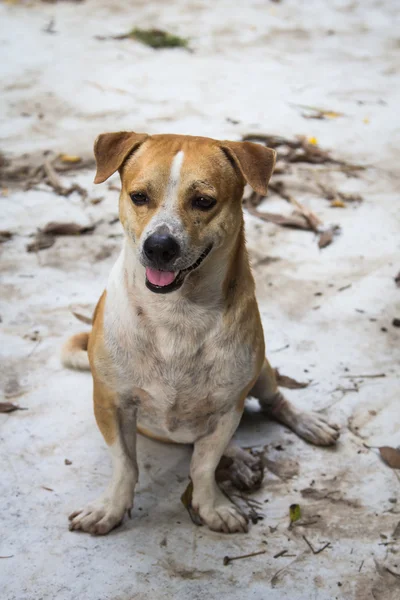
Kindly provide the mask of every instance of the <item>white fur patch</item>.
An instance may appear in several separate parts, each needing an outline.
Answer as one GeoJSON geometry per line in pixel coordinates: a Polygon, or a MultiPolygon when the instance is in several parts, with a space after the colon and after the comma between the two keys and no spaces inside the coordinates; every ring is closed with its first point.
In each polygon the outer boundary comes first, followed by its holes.
{"type": "Polygon", "coordinates": [[[181,169],[183,163],[184,157],[184,153],[182,150],[177,153],[173,159],[171,167],[170,175],[167,187],[165,198],[163,203],[165,208],[168,212],[173,209],[176,202],[176,198],[179,186],[181,169]]]}

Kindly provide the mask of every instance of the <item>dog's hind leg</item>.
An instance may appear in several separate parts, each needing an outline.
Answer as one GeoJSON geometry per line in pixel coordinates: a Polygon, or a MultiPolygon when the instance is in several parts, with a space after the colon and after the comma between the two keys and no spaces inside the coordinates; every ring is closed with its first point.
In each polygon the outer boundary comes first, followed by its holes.
{"type": "Polygon", "coordinates": [[[133,503],[134,490],[138,479],[138,470],[136,458],[136,416],[137,408],[132,398],[126,399],[120,398],[108,388],[94,379],[94,410],[97,423],[110,450],[113,463],[113,472],[111,481],[107,489],[101,497],[83,509],[75,511],[69,516],[70,524],[70,530],[81,530],[94,534],[106,534],[121,522],[126,512],[130,513],[133,503]]]}
{"type": "Polygon", "coordinates": [[[277,385],[275,373],[266,358],[264,365],[258,378],[249,395],[254,397],[258,400],[263,411],[271,417],[289,427],[305,440],[316,445],[331,445],[336,442],[340,434],[338,426],[329,423],[322,417],[318,413],[299,410],[289,401],[284,396],[279,390],[277,385]]]}

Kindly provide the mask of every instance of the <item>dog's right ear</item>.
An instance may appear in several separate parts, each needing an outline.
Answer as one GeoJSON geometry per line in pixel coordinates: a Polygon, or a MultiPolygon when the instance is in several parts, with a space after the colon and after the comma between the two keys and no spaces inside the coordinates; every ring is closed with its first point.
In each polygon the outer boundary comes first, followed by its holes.
{"type": "Polygon", "coordinates": [[[97,169],[96,175],[94,181],[95,184],[101,183],[105,181],[119,169],[128,156],[138,148],[147,138],[147,134],[131,132],[116,132],[114,133],[108,133],[100,134],[95,141],[94,146],[94,153],[96,161],[97,169]]]}

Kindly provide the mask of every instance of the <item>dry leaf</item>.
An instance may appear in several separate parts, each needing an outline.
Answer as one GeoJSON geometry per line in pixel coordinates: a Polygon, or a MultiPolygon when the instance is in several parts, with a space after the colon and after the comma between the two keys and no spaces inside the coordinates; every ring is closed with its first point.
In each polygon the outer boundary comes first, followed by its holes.
{"type": "Polygon", "coordinates": [[[93,321],[92,322],[92,318],[82,314],[76,311],[71,311],[74,316],[80,321],[86,324],[90,324],[91,325],[93,321]]]}
{"type": "Polygon", "coordinates": [[[42,234],[44,233],[40,232],[35,236],[35,240],[26,246],[26,250],[29,252],[36,252],[45,249],[47,249],[54,245],[55,241],[55,237],[50,235],[42,234]]]}
{"type": "Polygon", "coordinates": [[[397,287],[400,287],[400,271],[394,279],[395,283],[396,283],[397,287]]]}
{"type": "Polygon", "coordinates": [[[400,520],[396,527],[392,535],[393,539],[396,539],[394,540],[400,539],[400,520]]]}
{"type": "Polygon", "coordinates": [[[70,163],[74,164],[79,162],[81,161],[81,157],[80,156],[65,154],[60,154],[59,157],[60,160],[65,163],[70,163]]]}
{"type": "Polygon", "coordinates": [[[284,216],[279,214],[266,212],[262,212],[258,211],[255,207],[248,204],[247,207],[248,211],[253,215],[267,222],[270,222],[280,226],[306,230],[311,230],[311,228],[305,217],[301,215],[284,216]]]}
{"type": "Polygon", "coordinates": [[[0,243],[3,243],[10,240],[13,236],[13,234],[11,231],[5,230],[0,230],[0,243]]]}
{"type": "Polygon", "coordinates": [[[293,523],[301,519],[301,509],[299,504],[294,504],[290,505],[289,510],[290,522],[293,523]]]}
{"type": "Polygon", "coordinates": [[[68,466],[68,465],[72,465],[72,461],[68,460],[70,459],[65,459],[64,462],[64,464],[68,466]]]}
{"type": "Polygon", "coordinates": [[[309,382],[300,382],[288,376],[281,374],[278,369],[274,368],[277,384],[278,386],[287,388],[288,389],[301,389],[307,387],[309,384],[309,382]]]}
{"type": "Polygon", "coordinates": [[[181,496],[181,501],[184,506],[188,512],[190,517],[192,521],[195,525],[200,526],[203,524],[198,513],[193,509],[192,505],[193,485],[192,481],[190,481],[185,490],[181,496]]]}
{"type": "Polygon", "coordinates": [[[324,248],[329,245],[333,242],[334,234],[333,230],[332,229],[328,229],[320,234],[318,244],[318,246],[320,249],[324,248]]]}
{"type": "Polygon", "coordinates": [[[383,446],[378,448],[382,458],[391,468],[396,469],[400,469],[400,450],[392,447],[387,446],[383,446]]]}
{"type": "Polygon", "coordinates": [[[331,207],[346,208],[346,204],[341,200],[337,198],[338,199],[333,200],[330,205],[331,207]]]}
{"type": "Polygon", "coordinates": [[[64,222],[50,222],[43,228],[42,233],[47,234],[58,236],[69,235],[79,235],[83,234],[90,233],[95,229],[95,225],[84,226],[76,223],[70,222],[62,223],[64,222]]]}
{"type": "Polygon", "coordinates": [[[17,410],[27,410],[25,409],[24,409],[19,406],[9,402],[0,402],[0,413],[9,413],[13,412],[17,410]]]}

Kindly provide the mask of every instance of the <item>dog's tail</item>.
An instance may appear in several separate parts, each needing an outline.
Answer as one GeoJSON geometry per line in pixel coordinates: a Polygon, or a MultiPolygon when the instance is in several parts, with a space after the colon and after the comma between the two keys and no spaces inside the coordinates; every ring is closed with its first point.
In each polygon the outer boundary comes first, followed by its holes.
{"type": "Polygon", "coordinates": [[[64,366],[71,369],[80,370],[90,370],[89,360],[87,351],[89,338],[90,333],[86,332],[76,334],[69,338],[62,348],[61,357],[61,361],[64,366]]]}

